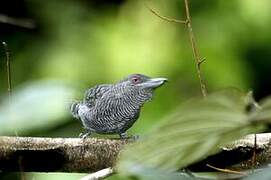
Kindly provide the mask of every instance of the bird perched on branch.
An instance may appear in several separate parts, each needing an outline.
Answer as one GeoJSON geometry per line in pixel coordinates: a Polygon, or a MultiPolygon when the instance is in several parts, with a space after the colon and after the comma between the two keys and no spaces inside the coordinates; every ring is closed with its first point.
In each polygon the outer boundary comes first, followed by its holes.
{"type": "Polygon", "coordinates": [[[74,117],[81,120],[82,123],[87,132],[84,134],[79,135],[84,138],[93,133],[104,134],[119,134],[121,138],[126,138],[128,137],[126,132],[135,122],[139,117],[140,110],[144,103],[151,99],[153,94],[154,90],[164,84],[168,80],[165,78],[151,78],[147,76],[140,74],[132,74],[115,84],[106,84],[98,85],[94,87],[87,90],[84,98],[82,102],[76,102],[71,105],[71,112],[74,117]]]}

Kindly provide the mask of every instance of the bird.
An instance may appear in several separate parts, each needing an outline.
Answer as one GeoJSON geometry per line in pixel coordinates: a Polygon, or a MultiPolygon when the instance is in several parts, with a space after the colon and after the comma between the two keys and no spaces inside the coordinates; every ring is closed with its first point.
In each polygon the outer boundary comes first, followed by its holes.
{"type": "Polygon", "coordinates": [[[140,115],[140,111],[143,105],[147,102],[151,100],[153,96],[154,90],[161,86],[168,81],[167,78],[151,78],[148,76],[141,74],[131,74],[129,76],[114,84],[103,84],[97,85],[87,90],[82,101],[71,103],[70,109],[72,116],[77,119],[81,120],[82,124],[86,131],[86,133],[82,133],[79,135],[81,138],[85,138],[93,133],[102,134],[118,134],[121,139],[128,138],[127,130],[136,122],[140,115]]]}

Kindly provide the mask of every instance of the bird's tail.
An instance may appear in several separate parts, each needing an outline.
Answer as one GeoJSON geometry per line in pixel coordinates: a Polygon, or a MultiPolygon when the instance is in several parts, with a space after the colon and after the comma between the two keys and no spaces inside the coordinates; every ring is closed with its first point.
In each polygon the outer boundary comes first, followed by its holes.
{"type": "Polygon", "coordinates": [[[70,107],[70,111],[72,115],[74,118],[79,119],[78,110],[79,110],[80,102],[76,102],[72,103],[70,107]]]}

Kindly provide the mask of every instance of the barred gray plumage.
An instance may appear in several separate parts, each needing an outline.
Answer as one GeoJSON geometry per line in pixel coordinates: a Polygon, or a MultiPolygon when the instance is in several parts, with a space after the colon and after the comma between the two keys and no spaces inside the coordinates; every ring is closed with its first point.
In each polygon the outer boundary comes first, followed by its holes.
{"type": "Polygon", "coordinates": [[[168,80],[165,78],[151,78],[147,76],[140,74],[133,74],[115,84],[106,84],[98,85],[94,87],[87,90],[84,98],[82,102],[76,102],[71,105],[71,112],[74,117],[81,120],[82,123],[87,132],[80,137],[84,137],[84,138],[92,133],[105,134],[119,134],[121,138],[127,137],[126,131],[131,127],[138,118],[140,113],[140,110],[144,103],[151,99],[153,94],[154,89],[155,89],[163,84],[168,80]]]}

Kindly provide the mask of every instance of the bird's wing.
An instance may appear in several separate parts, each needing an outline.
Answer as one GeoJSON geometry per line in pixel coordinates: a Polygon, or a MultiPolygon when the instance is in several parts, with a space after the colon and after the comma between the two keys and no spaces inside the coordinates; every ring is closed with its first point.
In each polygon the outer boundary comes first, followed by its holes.
{"type": "Polygon", "coordinates": [[[70,111],[73,117],[77,119],[79,119],[79,115],[78,112],[80,104],[80,102],[73,102],[70,106],[70,111]]]}
{"type": "Polygon", "coordinates": [[[84,103],[86,103],[89,107],[93,107],[95,105],[95,101],[103,96],[104,93],[108,91],[111,87],[113,85],[109,84],[101,84],[89,89],[85,92],[84,103]]]}

